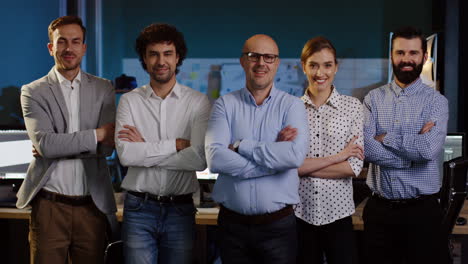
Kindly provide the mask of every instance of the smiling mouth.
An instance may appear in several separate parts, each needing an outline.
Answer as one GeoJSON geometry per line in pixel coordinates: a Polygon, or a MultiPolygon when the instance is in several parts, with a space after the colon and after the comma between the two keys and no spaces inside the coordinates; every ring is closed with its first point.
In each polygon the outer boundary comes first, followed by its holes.
{"type": "Polygon", "coordinates": [[[260,77],[264,76],[269,72],[266,70],[260,69],[262,70],[257,69],[253,71],[254,75],[260,77]]]}
{"type": "Polygon", "coordinates": [[[319,84],[324,84],[326,81],[326,79],[315,79],[315,81],[319,84]]]}
{"type": "Polygon", "coordinates": [[[170,69],[166,68],[158,68],[157,70],[156,68],[156,73],[161,74],[167,73],[166,72],[170,69]]]}
{"type": "Polygon", "coordinates": [[[412,71],[413,69],[413,67],[411,66],[403,66],[405,67],[400,67],[400,70],[405,71],[412,71]]]}

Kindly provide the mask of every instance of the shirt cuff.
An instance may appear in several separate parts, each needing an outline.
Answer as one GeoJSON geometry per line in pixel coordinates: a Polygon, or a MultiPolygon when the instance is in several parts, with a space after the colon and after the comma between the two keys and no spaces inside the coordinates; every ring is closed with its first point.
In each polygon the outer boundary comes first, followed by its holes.
{"type": "Polygon", "coordinates": [[[93,131],[94,133],[95,143],[97,146],[98,141],[97,140],[97,132],[95,128],[93,131]]]}
{"type": "Polygon", "coordinates": [[[258,142],[252,140],[244,139],[243,139],[240,144],[238,149],[238,153],[242,156],[250,160],[253,160],[253,152],[254,148],[258,145],[258,142]]]}
{"type": "Polygon", "coordinates": [[[400,147],[402,144],[403,137],[400,135],[390,134],[386,134],[385,138],[384,136],[383,145],[395,149],[400,149],[400,147]]]}

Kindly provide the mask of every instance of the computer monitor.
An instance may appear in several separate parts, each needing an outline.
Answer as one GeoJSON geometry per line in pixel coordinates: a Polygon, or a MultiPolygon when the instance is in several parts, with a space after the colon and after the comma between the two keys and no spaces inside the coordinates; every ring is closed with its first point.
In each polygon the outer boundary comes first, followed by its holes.
{"type": "Polygon", "coordinates": [[[444,145],[443,146],[443,152],[440,157],[439,164],[439,172],[440,178],[442,181],[444,172],[443,167],[443,163],[450,160],[454,159],[458,157],[466,157],[466,134],[462,132],[451,132],[447,133],[444,145]]]}
{"type": "Polygon", "coordinates": [[[24,179],[30,162],[33,160],[32,149],[32,144],[27,134],[26,130],[0,130],[0,180],[9,179],[24,179]]]}
{"type": "Polygon", "coordinates": [[[217,179],[218,175],[219,174],[213,173],[211,173],[208,168],[203,171],[198,171],[196,172],[197,178],[200,182],[213,182],[217,179]]]}
{"type": "Polygon", "coordinates": [[[443,159],[444,161],[448,161],[458,157],[466,157],[466,134],[461,132],[457,132],[459,133],[448,133],[444,144],[444,148],[443,159]]]}

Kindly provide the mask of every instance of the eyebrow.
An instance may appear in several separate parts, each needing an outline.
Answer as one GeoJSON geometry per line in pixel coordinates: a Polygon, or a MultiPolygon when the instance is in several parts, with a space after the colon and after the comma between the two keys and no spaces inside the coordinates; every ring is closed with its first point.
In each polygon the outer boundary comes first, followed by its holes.
{"type": "MultiPolygon", "coordinates": [[[[311,61],[307,64],[320,64],[320,63],[315,61],[311,61]]],[[[326,61],[324,62],[323,63],[323,64],[332,63],[335,61],[326,61]]]]}
{"type": "MultiPolygon", "coordinates": [[[[83,39],[80,37],[75,37],[77,38],[72,38],[71,41],[76,41],[77,40],[81,41],[83,39]]],[[[64,37],[60,36],[57,40],[70,40],[64,37]]]]}
{"type": "Polygon", "coordinates": [[[159,53],[157,54],[162,53],[173,53],[176,51],[172,49],[160,51],[154,50],[149,49],[148,52],[153,53],[159,53]]]}

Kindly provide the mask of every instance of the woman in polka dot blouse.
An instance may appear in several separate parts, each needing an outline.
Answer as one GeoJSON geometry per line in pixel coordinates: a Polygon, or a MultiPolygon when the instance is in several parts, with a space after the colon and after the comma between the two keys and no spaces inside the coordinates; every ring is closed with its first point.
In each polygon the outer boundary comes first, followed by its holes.
{"type": "Polygon", "coordinates": [[[310,135],[308,153],[303,165],[299,169],[300,182],[299,193],[301,201],[295,208],[295,214],[297,218],[299,246],[298,263],[322,263],[325,257],[328,264],[337,264],[356,263],[353,257],[355,245],[351,216],[354,212],[352,177],[358,176],[363,166],[363,113],[362,104],[356,98],[339,94],[333,83],[338,67],[336,56],[336,51],[331,42],[323,37],[316,37],[309,40],[305,45],[302,51],[301,58],[302,66],[309,83],[306,91],[302,99],[307,110],[310,135]]]}

